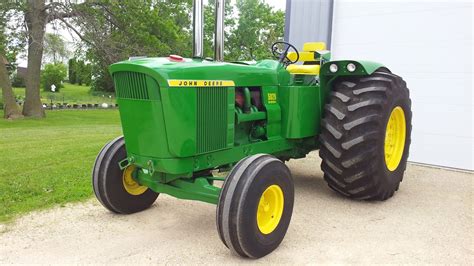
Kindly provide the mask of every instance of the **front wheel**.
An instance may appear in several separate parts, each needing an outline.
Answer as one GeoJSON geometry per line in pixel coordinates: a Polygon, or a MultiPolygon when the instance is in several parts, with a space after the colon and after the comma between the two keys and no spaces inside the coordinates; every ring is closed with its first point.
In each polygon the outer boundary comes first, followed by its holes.
{"type": "Polygon", "coordinates": [[[125,143],[123,137],[119,137],[105,145],[98,155],[93,168],[92,179],[93,189],[96,196],[103,206],[112,212],[124,214],[130,214],[144,210],[151,206],[158,196],[158,194],[150,189],[137,183],[134,177],[137,169],[133,164],[122,170],[120,169],[119,162],[125,159],[127,155],[125,147],[125,143]]]}
{"type": "Polygon", "coordinates": [[[224,244],[235,253],[243,257],[258,258],[265,256],[277,248],[283,239],[289,226],[292,214],[294,198],[294,187],[290,172],[287,166],[279,160],[269,155],[259,154],[242,159],[232,170],[224,182],[217,206],[217,226],[219,235],[224,244]]]}
{"type": "Polygon", "coordinates": [[[325,109],[320,137],[321,146],[320,153],[322,160],[321,166],[324,173],[324,177],[330,188],[350,198],[370,200],[384,200],[390,198],[398,188],[405,170],[409,151],[411,130],[411,102],[406,84],[400,77],[382,69],[370,75],[362,77],[352,77],[340,79],[335,82],[325,109]]]}

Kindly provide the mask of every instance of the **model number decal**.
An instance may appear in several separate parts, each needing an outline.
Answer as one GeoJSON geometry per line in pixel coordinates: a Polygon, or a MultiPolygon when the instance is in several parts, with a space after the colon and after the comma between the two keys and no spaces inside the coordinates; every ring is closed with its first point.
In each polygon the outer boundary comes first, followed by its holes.
{"type": "Polygon", "coordinates": [[[267,94],[268,100],[268,102],[269,104],[276,103],[277,99],[277,97],[276,93],[269,93],[267,94]]]}
{"type": "Polygon", "coordinates": [[[235,85],[234,81],[228,80],[168,80],[168,85],[171,87],[222,87],[235,86],[235,85]]]}

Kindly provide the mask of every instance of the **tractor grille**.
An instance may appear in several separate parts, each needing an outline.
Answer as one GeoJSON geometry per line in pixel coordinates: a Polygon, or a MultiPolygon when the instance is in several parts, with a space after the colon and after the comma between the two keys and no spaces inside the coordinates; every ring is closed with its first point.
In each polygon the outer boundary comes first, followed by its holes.
{"type": "Polygon", "coordinates": [[[226,148],[227,144],[227,131],[228,99],[228,87],[197,87],[197,115],[196,119],[197,123],[197,153],[203,153],[226,148]]]}
{"type": "Polygon", "coordinates": [[[133,72],[118,72],[114,74],[114,81],[117,98],[132,99],[140,99],[145,100],[149,99],[147,87],[147,77],[145,74],[133,72]]]}

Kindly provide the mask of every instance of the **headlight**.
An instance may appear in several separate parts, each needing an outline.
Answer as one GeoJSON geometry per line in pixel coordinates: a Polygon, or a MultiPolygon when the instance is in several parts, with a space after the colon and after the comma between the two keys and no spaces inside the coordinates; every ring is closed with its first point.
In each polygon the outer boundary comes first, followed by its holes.
{"type": "Polygon", "coordinates": [[[330,72],[335,73],[338,71],[338,66],[335,64],[331,64],[329,68],[330,72]]]}
{"type": "Polygon", "coordinates": [[[348,68],[346,69],[350,72],[354,72],[356,69],[356,65],[352,63],[349,63],[346,68],[348,68]]]}

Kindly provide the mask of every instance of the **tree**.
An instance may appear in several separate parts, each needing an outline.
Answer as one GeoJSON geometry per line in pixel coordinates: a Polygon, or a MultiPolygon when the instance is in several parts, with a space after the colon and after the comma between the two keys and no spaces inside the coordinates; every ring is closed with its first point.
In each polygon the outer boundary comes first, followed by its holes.
{"type": "Polygon", "coordinates": [[[0,85],[2,89],[3,104],[4,114],[4,118],[9,119],[14,119],[22,117],[20,109],[16,102],[15,97],[11,85],[7,69],[5,65],[6,59],[2,52],[0,55],[0,85]]]}
{"type": "MultiPolygon", "coordinates": [[[[214,46],[215,24],[215,1],[210,0],[207,6],[205,6],[204,11],[204,56],[213,58],[214,54],[214,46]]],[[[224,18],[225,31],[224,35],[225,41],[225,50],[227,50],[228,44],[229,34],[233,29],[235,25],[235,18],[233,17],[233,13],[234,9],[230,0],[225,0],[225,20],[224,18]]]]}
{"type": "Polygon", "coordinates": [[[2,2],[0,5],[0,86],[2,90],[3,105],[4,113],[4,118],[9,119],[14,119],[22,117],[21,110],[16,102],[9,77],[8,70],[6,66],[7,62],[12,61],[16,58],[16,53],[18,49],[22,46],[21,42],[17,42],[17,44],[12,46],[11,44],[13,40],[16,35],[11,33],[7,33],[7,22],[11,17],[11,13],[9,13],[9,2],[2,2]]]}
{"type": "Polygon", "coordinates": [[[238,15],[237,25],[230,35],[227,41],[228,52],[227,57],[230,60],[258,60],[267,58],[271,58],[270,46],[274,42],[283,38],[284,30],[284,12],[278,10],[274,11],[264,0],[237,0],[236,4],[238,15]]]}
{"type": "Polygon", "coordinates": [[[85,65],[84,61],[80,60],[78,60],[75,67],[76,75],[76,80],[78,85],[82,85],[83,83],[83,73],[85,65]]]}
{"type": "MultiPolygon", "coordinates": [[[[191,8],[191,0],[151,0],[135,1],[131,0],[115,1],[98,0],[96,1],[87,1],[82,5],[69,5],[70,9],[62,12],[75,14],[71,19],[59,18],[62,22],[80,38],[88,49],[84,58],[92,64],[93,76],[92,86],[93,90],[113,91],[113,82],[108,72],[108,66],[118,61],[125,60],[131,56],[166,56],[173,53],[191,57],[191,49],[192,31],[190,18],[191,8]]],[[[225,35],[226,43],[225,48],[226,60],[244,60],[270,58],[269,47],[272,43],[283,36],[284,18],[284,12],[274,10],[262,0],[239,0],[237,4],[239,19],[236,21],[230,0],[226,0],[225,20],[226,30],[225,35]]],[[[214,18],[214,1],[210,1],[205,8],[205,16],[204,47],[206,56],[213,56],[214,18]]],[[[79,74],[76,70],[76,82],[79,78],[79,74]]]]}
{"type": "Polygon", "coordinates": [[[28,66],[27,71],[25,97],[25,101],[23,109],[23,115],[30,117],[45,117],[45,113],[40,98],[40,79],[44,37],[48,14],[45,4],[45,0],[28,0],[24,13],[26,23],[28,39],[28,57],[27,62],[28,66]]]}
{"type": "Polygon", "coordinates": [[[74,6],[72,10],[65,11],[76,15],[70,19],[59,19],[85,43],[88,49],[86,56],[87,61],[91,62],[94,69],[94,78],[103,80],[91,82],[94,90],[113,90],[113,83],[107,69],[110,64],[126,59],[132,56],[167,56],[172,53],[191,56],[191,30],[190,26],[191,0],[170,0],[162,1],[150,0],[136,1],[132,0],[114,1],[100,0],[74,6]]]}
{"type": "MultiPolygon", "coordinates": [[[[15,21],[13,28],[20,29],[24,29],[23,35],[28,45],[27,53],[28,55],[27,62],[28,66],[26,80],[26,93],[25,102],[23,108],[23,115],[31,117],[44,117],[45,115],[40,98],[40,82],[41,68],[43,53],[46,24],[58,19],[63,19],[68,17],[75,16],[75,12],[63,12],[62,8],[66,5],[78,6],[83,4],[71,4],[69,0],[59,1],[48,1],[47,5],[45,0],[30,0],[26,1],[0,1],[0,11],[5,13],[14,12],[16,17],[22,18],[15,21]]],[[[21,37],[18,41],[22,42],[21,37]]]]}
{"type": "Polygon", "coordinates": [[[66,44],[62,37],[57,34],[47,33],[45,34],[44,43],[44,58],[49,59],[53,62],[51,63],[56,63],[63,62],[64,59],[67,58],[68,54],[69,54],[67,48],[66,49],[66,44]]]}
{"type": "Polygon", "coordinates": [[[80,85],[83,84],[88,86],[92,84],[91,83],[92,67],[91,64],[86,63],[82,61],[80,61],[81,63],[80,67],[78,70],[78,81],[80,85]]]}
{"type": "Polygon", "coordinates": [[[69,83],[74,84],[76,84],[77,80],[77,69],[76,71],[77,60],[74,58],[68,60],[68,75],[69,83]]]}
{"type": "Polygon", "coordinates": [[[58,93],[63,86],[62,82],[64,81],[67,75],[67,70],[65,65],[61,63],[54,63],[52,64],[46,64],[42,72],[41,79],[43,90],[48,92],[51,91],[51,86],[54,85],[56,89],[54,90],[58,93]]]}

